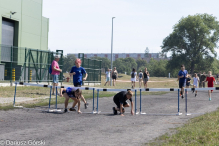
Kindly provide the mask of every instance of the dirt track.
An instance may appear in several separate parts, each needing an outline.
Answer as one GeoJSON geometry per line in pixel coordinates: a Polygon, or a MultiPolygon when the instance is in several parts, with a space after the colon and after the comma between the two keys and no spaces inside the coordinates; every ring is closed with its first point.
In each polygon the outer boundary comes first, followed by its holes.
{"type": "MultiPolygon", "coordinates": [[[[142,111],[149,114],[131,116],[130,112],[130,108],[126,109],[125,117],[111,115],[113,105],[112,98],[100,98],[99,103],[99,108],[102,112],[98,115],[94,115],[86,113],[78,114],[76,112],[62,113],[59,114],[42,112],[39,110],[35,110],[19,109],[7,111],[0,111],[0,128],[1,126],[0,140],[22,140],[26,141],[31,140],[45,140],[45,145],[51,146],[82,145],[96,146],[103,145],[141,145],[169,131],[170,128],[174,128],[182,125],[191,118],[198,115],[186,116],[184,111],[185,107],[184,99],[180,99],[180,111],[184,114],[180,116],[160,115],[154,115],[149,113],[156,113],[165,114],[170,113],[177,114],[177,92],[172,92],[164,95],[142,96],[142,111]]],[[[188,98],[188,111],[197,113],[208,112],[216,110],[219,104],[219,92],[217,91],[213,92],[212,101],[208,101],[208,97],[207,92],[200,91],[197,98],[190,91],[188,98]]],[[[86,111],[82,105],[82,111],[86,112],[91,111],[92,107],[91,108],[92,101],[89,101],[90,105],[86,111]]],[[[59,109],[63,107],[63,105],[58,105],[59,109]]],[[[139,107],[139,95],[138,97],[138,109],[139,107]]],[[[69,107],[72,106],[70,102],[69,107]]]]}

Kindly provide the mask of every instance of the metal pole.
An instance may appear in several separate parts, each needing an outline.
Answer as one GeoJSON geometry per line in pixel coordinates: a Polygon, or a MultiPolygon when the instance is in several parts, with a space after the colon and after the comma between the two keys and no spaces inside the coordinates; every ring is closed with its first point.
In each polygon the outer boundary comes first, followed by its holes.
{"type": "Polygon", "coordinates": [[[140,115],[141,113],[141,88],[140,90],[140,115]]]}
{"type": "Polygon", "coordinates": [[[97,115],[98,113],[98,103],[99,93],[99,89],[97,89],[97,115]]]}
{"type": "MultiPolygon", "coordinates": [[[[112,17],[112,30],[111,43],[111,70],[112,72],[113,64],[113,19],[116,17],[112,17]]],[[[110,86],[112,86],[112,77],[110,81],[110,86]]]]}
{"type": "Polygon", "coordinates": [[[178,114],[180,109],[179,108],[179,92],[180,92],[178,88],[178,114]]]}
{"type": "Polygon", "coordinates": [[[93,114],[94,112],[94,95],[95,89],[93,87],[93,114]]]}
{"type": "Polygon", "coordinates": [[[187,115],[187,89],[185,89],[185,111],[187,115]]]}
{"type": "Polygon", "coordinates": [[[50,86],[50,93],[49,106],[49,110],[50,108],[51,97],[52,87],[53,86],[50,86]]]}
{"type": "Polygon", "coordinates": [[[56,87],[56,111],[57,109],[57,85],[56,87]]]}
{"type": "Polygon", "coordinates": [[[16,93],[17,83],[15,83],[15,89],[14,98],[14,102],[13,106],[15,107],[15,101],[16,93]]]}
{"type": "Polygon", "coordinates": [[[137,112],[137,100],[136,93],[136,89],[135,91],[135,115],[137,112]]]}

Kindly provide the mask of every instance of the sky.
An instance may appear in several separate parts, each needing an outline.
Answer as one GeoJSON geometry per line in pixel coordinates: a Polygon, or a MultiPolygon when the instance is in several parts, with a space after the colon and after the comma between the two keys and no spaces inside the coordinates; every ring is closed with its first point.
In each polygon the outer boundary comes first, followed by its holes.
{"type": "MultiPolygon", "coordinates": [[[[189,15],[201,14],[205,13],[210,14],[216,17],[219,22],[219,0],[43,0],[43,16],[49,18],[49,40],[48,46],[51,51],[60,50],[64,50],[64,55],[71,53],[111,53],[112,17],[116,17],[113,21],[113,53],[143,53],[147,46],[151,53],[155,53],[160,52],[163,39],[173,32],[173,27],[182,17],[186,17],[189,15]]],[[[218,54],[219,56],[219,49],[217,49],[218,54]]]]}

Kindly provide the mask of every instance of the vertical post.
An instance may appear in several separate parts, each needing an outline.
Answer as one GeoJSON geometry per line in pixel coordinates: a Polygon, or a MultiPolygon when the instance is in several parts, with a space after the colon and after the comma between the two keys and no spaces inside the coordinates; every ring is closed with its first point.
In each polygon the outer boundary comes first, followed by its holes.
{"type": "Polygon", "coordinates": [[[136,93],[136,89],[135,91],[135,114],[137,114],[137,100],[136,93]]]}
{"type": "Polygon", "coordinates": [[[42,52],[41,50],[40,59],[40,79],[39,79],[41,83],[42,79],[42,72],[41,74],[42,66],[42,61],[43,63],[42,58],[42,52]]]}
{"type": "Polygon", "coordinates": [[[29,84],[30,74],[30,58],[31,50],[28,51],[29,55],[28,61],[29,59],[28,64],[28,82],[29,84]]]}
{"type": "Polygon", "coordinates": [[[56,111],[57,109],[57,85],[56,87],[56,111]]]}
{"type": "Polygon", "coordinates": [[[24,67],[24,82],[26,82],[26,47],[25,49],[25,54],[24,67]]]}
{"type": "Polygon", "coordinates": [[[179,92],[180,92],[178,88],[178,114],[180,109],[179,108],[179,92]]]}
{"type": "Polygon", "coordinates": [[[37,48],[37,52],[36,65],[37,69],[36,70],[36,82],[39,83],[39,79],[37,78],[38,76],[38,66],[39,68],[38,63],[38,55],[39,57],[38,52],[39,52],[37,48]]]}
{"type": "Polygon", "coordinates": [[[13,49],[11,45],[11,61],[10,65],[11,63],[10,72],[10,81],[12,87],[12,69],[13,55],[13,49]]]}
{"type": "Polygon", "coordinates": [[[50,93],[49,106],[49,110],[50,108],[51,98],[52,86],[50,86],[50,93]]]}
{"type": "Polygon", "coordinates": [[[14,97],[14,101],[13,105],[15,108],[15,102],[16,94],[17,82],[15,84],[15,90],[14,97]]]}
{"type": "Polygon", "coordinates": [[[141,97],[142,99],[141,94],[141,88],[140,90],[140,115],[142,113],[141,106],[141,97]]]}
{"type": "Polygon", "coordinates": [[[93,114],[94,112],[94,95],[95,89],[93,87],[93,114]]]}
{"type": "MultiPolygon", "coordinates": [[[[111,71],[113,71],[113,19],[116,17],[112,17],[112,31],[111,44],[111,71]]],[[[112,86],[112,77],[110,80],[110,86],[112,86]]]]}
{"type": "Polygon", "coordinates": [[[99,89],[97,89],[97,115],[98,113],[98,103],[99,93],[99,89]]]}
{"type": "Polygon", "coordinates": [[[187,115],[187,89],[185,89],[185,111],[187,115]]]}

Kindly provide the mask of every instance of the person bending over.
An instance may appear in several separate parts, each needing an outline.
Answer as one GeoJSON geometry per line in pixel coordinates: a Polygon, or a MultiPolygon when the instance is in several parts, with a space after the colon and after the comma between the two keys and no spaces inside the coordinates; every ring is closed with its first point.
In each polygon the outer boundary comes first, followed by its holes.
{"type": "Polygon", "coordinates": [[[81,89],[73,87],[68,87],[66,88],[61,88],[60,93],[61,93],[60,96],[62,97],[64,96],[66,98],[65,103],[65,108],[64,112],[67,112],[68,110],[67,109],[69,98],[70,98],[74,101],[72,106],[69,110],[72,111],[76,111],[75,107],[78,102],[78,113],[81,113],[80,108],[80,99],[82,99],[85,104],[84,103],[85,107],[85,110],[88,106],[88,104],[85,99],[83,95],[82,96],[82,92],[81,89]]]}
{"type": "Polygon", "coordinates": [[[129,107],[130,105],[125,101],[129,99],[131,103],[131,114],[134,115],[133,106],[133,102],[132,100],[133,92],[129,90],[127,91],[122,91],[118,93],[114,96],[113,100],[117,107],[113,107],[113,111],[114,115],[117,115],[117,111],[120,111],[121,116],[124,116],[124,114],[123,114],[125,111],[124,107],[129,107]]]}

